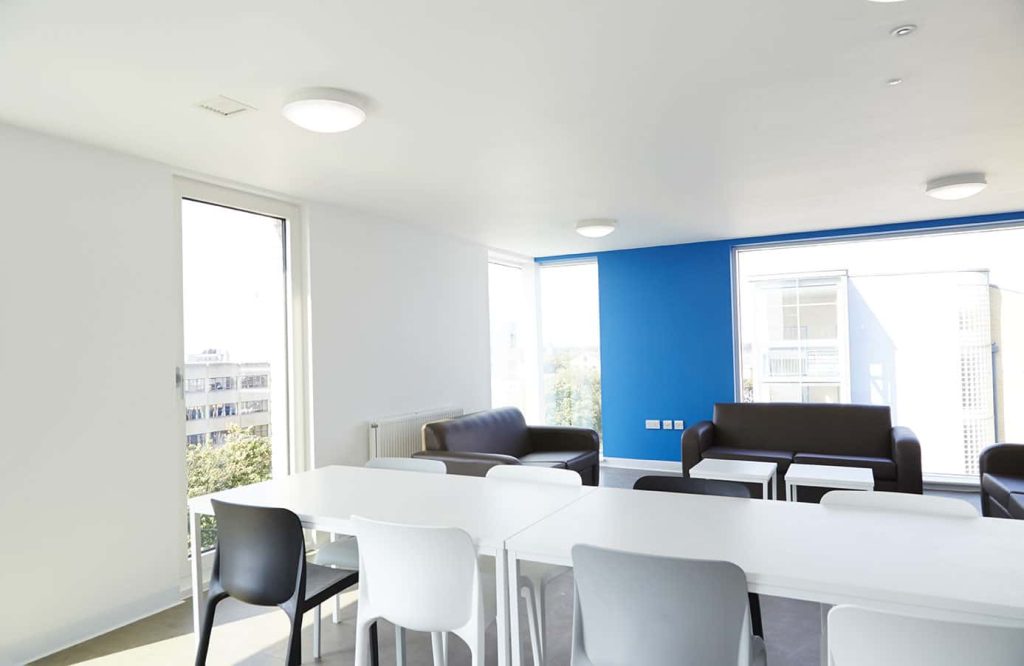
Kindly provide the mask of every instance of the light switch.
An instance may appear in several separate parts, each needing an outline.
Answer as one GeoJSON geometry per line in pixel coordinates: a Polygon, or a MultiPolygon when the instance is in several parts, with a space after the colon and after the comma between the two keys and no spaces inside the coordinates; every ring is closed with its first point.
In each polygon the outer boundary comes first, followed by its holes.
{"type": "Polygon", "coordinates": [[[662,428],[666,430],[671,430],[673,424],[672,420],[664,420],[662,424],[662,428]]]}
{"type": "Polygon", "coordinates": [[[675,420],[674,423],[674,429],[677,430],[684,430],[685,428],[685,422],[682,420],[675,420]]]}
{"type": "Polygon", "coordinates": [[[660,429],[661,424],[659,420],[655,419],[649,419],[645,421],[645,428],[649,430],[656,430],[660,429]]]}

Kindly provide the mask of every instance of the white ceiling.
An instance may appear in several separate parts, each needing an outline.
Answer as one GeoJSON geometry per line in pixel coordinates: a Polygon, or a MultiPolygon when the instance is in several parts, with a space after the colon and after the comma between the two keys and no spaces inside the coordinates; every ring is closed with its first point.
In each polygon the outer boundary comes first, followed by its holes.
{"type": "Polygon", "coordinates": [[[174,0],[0,0],[0,119],[302,198],[334,202],[528,255],[542,255],[1024,209],[1024,4],[1017,0],[912,0],[892,4],[857,0],[454,0],[388,1],[174,0]],[[304,86],[335,86],[363,93],[374,101],[367,124],[346,134],[317,136],[292,126],[278,114],[285,96],[304,86]],[[989,172],[990,188],[965,202],[939,202],[922,195],[927,178],[967,170],[989,172]],[[224,119],[196,108],[196,103],[221,93],[257,107],[258,111],[224,119]],[[577,218],[618,217],[620,230],[602,241],[579,238],[572,229],[577,218]],[[888,30],[907,21],[921,26],[915,35],[896,40],[888,30]],[[885,85],[894,76],[906,81],[896,88],[885,85]]]}

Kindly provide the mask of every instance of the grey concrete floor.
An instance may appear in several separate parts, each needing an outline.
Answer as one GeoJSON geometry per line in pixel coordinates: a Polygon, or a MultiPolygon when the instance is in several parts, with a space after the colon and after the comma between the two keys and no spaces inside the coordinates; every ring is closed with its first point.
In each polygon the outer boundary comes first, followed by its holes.
{"type": "MultiPolygon", "coordinates": [[[[189,599],[177,606],[35,662],[41,666],[64,666],[74,664],[88,664],[97,666],[187,664],[194,661],[194,643],[189,599]]],[[[284,615],[276,609],[255,608],[229,600],[219,606],[208,665],[241,664],[257,666],[283,663],[288,629],[284,615]]],[[[771,597],[762,597],[762,611],[770,666],[817,666],[820,638],[820,613],[818,604],[771,597]]],[[[356,594],[351,592],[343,596],[344,605],[340,624],[333,624],[329,605],[324,605],[322,622],[323,654],[319,663],[312,658],[312,614],[307,614],[303,632],[303,663],[350,665],[354,659],[354,623],[356,594]]],[[[570,572],[554,580],[548,587],[548,666],[565,666],[569,664],[569,643],[572,609],[572,580],[570,572]]],[[[429,666],[432,662],[429,635],[409,632],[407,641],[409,666],[429,666]]],[[[602,486],[631,487],[636,478],[650,472],[611,468],[603,468],[602,486]]],[[[393,628],[384,624],[380,629],[382,665],[395,664],[393,628]]],[[[457,638],[451,641],[449,662],[453,666],[469,665],[469,651],[457,638]]],[[[494,627],[488,631],[487,663],[496,664],[494,627]]],[[[532,664],[525,628],[525,614],[521,614],[523,637],[521,644],[526,664],[532,664]]],[[[935,493],[944,494],[978,503],[977,493],[935,493]]]]}

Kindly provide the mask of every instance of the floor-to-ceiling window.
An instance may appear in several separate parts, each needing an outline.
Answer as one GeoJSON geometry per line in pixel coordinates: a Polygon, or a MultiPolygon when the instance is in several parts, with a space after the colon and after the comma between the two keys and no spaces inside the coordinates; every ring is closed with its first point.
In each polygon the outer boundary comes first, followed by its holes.
{"type": "Polygon", "coordinates": [[[988,443],[1024,439],[1024,413],[1012,407],[1024,401],[1024,266],[1018,251],[1024,244],[1024,226],[953,230],[745,248],[736,251],[740,383],[739,396],[747,401],[844,402],[891,405],[895,424],[911,427],[921,439],[924,471],[928,475],[976,475],[978,454],[988,443]]]}
{"type": "Polygon", "coordinates": [[[588,427],[601,432],[601,382],[598,265],[595,260],[590,261],[541,264],[538,269],[539,293],[541,401],[544,422],[551,425],[566,425],[588,427]]]}
{"type": "MultiPolygon", "coordinates": [[[[289,450],[288,395],[286,219],[185,198],[181,203],[182,223],[183,301],[185,356],[182,367],[186,439],[181,443],[187,463],[188,496],[193,496],[263,480],[288,472],[289,450]]],[[[205,549],[213,546],[216,537],[212,518],[205,522],[201,541],[205,549]]]]}
{"type": "Polygon", "coordinates": [[[488,267],[489,291],[491,380],[491,399],[493,407],[513,406],[518,408],[533,422],[537,417],[537,363],[534,268],[531,261],[494,254],[490,259],[488,267]]]}

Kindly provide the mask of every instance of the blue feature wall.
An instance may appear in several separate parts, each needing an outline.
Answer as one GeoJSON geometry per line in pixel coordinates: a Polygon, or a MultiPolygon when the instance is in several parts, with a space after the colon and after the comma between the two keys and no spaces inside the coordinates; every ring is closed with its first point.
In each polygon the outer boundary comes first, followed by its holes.
{"type": "Polygon", "coordinates": [[[688,425],[711,417],[713,404],[735,400],[732,285],[732,254],[735,247],[760,243],[815,239],[1023,220],[1024,213],[1000,214],[766,237],[726,240],[536,259],[538,263],[593,256],[598,261],[599,285],[603,439],[606,457],[672,461],[680,461],[680,432],[675,430],[645,430],[645,419],[682,419],[688,425]]]}

